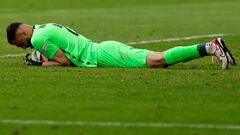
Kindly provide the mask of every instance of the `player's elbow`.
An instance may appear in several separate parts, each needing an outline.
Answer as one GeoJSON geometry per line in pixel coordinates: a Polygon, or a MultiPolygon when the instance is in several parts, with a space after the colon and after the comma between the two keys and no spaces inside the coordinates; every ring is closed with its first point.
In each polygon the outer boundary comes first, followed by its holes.
{"type": "Polygon", "coordinates": [[[59,49],[53,58],[53,61],[57,62],[62,66],[71,66],[72,64],[71,63],[65,55],[63,51],[60,49],[59,49]]]}
{"type": "Polygon", "coordinates": [[[60,58],[56,57],[51,61],[53,61],[59,64],[59,66],[71,66],[72,65],[70,61],[65,57],[60,58]]]}

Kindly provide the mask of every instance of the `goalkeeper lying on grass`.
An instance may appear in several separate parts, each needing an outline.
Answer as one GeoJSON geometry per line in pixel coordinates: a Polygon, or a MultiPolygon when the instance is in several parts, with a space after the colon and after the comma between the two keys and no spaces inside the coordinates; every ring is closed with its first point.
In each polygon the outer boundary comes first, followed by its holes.
{"type": "Polygon", "coordinates": [[[95,43],[81,35],[69,28],[61,25],[52,23],[40,25],[35,25],[33,26],[21,23],[13,23],[8,26],[7,31],[7,37],[9,43],[25,49],[29,47],[34,48],[42,54],[46,59],[42,61],[35,61],[29,58],[28,62],[33,65],[52,66],[66,66],[89,67],[112,67],[141,68],[145,67],[152,68],[160,68],[167,67],[180,62],[185,62],[206,56],[214,56],[221,64],[222,69],[227,69],[230,64],[236,64],[234,58],[226,46],[221,38],[215,39],[209,43],[192,45],[192,46],[177,47],[167,50],[163,52],[156,52],[148,50],[141,49],[137,49],[119,42],[115,41],[107,41],[100,43],[95,43]]]}

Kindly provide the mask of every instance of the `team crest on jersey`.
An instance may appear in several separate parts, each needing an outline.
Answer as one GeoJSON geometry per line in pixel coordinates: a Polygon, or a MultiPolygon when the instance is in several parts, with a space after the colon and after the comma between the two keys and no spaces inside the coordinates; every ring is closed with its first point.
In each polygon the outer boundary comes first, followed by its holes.
{"type": "Polygon", "coordinates": [[[48,47],[48,45],[44,45],[41,51],[41,52],[43,55],[48,47]]]}

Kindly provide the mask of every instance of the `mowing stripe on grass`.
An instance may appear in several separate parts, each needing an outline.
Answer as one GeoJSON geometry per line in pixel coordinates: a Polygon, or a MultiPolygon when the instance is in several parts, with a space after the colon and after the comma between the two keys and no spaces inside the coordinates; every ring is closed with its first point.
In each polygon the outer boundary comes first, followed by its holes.
{"type": "Polygon", "coordinates": [[[142,123],[144,122],[138,123],[119,122],[99,122],[81,121],[63,121],[45,120],[16,120],[6,119],[2,119],[1,121],[0,119],[0,124],[7,124],[7,125],[11,124],[30,125],[53,125],[72,126],[91,126],[110,127],[134,127],[139,128],[137,127],[156,128],[181,128],[200,129],[219,129],[236,130],[240,130],[240,125],[224,125],[206,124],[189,124],[171,123],[142,123]]]}
{"type": "MultiPolygon", "coordinates": [[[[208,35],[199,35],[186,37],[174,38],[161,39],[157,40],[142,41],[136,42],[130,42],[126,44],[132,45],[136,45],[147,44],[154,43],[169,42],[173,42],[187,40],[197,39],[204,38],[219,37],[227,36],[227,34],[212,34],[208,35]]],[[[12,54],[4,55],[0,56],[0,58],[4,58],[19,57],[25,56],[25,53],[20,53],[22,54],[12,54]]]]}

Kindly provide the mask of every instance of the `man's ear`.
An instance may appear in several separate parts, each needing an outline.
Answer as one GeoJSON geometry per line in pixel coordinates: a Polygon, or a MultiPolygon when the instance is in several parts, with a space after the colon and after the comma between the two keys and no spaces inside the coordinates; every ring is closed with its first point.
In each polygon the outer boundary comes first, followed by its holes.
{"type": "Polygon", "coordinates": [[[25,36],[29,36],[28,35],[26,31],[24,31],[21,33],[25,36]]]}

